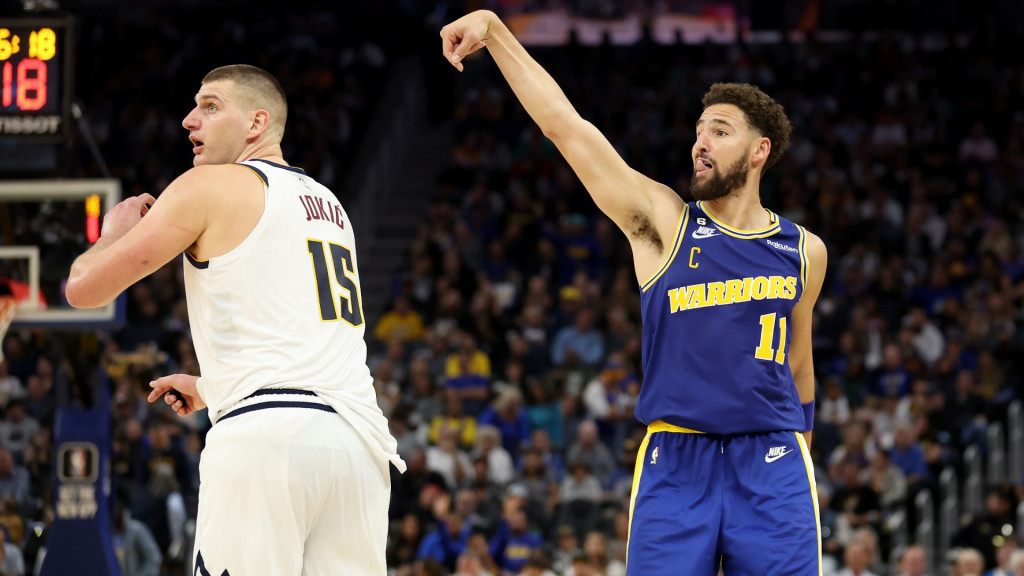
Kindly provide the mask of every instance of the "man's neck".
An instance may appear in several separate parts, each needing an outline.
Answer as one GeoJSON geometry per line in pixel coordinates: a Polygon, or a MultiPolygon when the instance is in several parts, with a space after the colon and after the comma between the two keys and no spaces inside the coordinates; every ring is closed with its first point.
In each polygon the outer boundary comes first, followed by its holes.
{"type": "Polygon", "coordinates": [[[704,208],[711,216],[732,228],[739,230],[756,230],[765,228],[771,225],[772,221],[770,214],[761,206],[757,184],[749,184],[721,198],[704,202],[704,208]]]}

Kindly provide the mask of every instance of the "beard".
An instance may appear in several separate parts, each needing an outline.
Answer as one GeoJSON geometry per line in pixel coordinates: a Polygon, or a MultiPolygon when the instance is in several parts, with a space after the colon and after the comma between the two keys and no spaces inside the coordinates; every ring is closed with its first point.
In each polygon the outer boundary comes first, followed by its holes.
{"type": "Polygon", "coordinates": [[[706,201],[719,199],[742,187],[746,183],[749,173],[749,158],[741,157],[723,172],[713,169],[713,175],[698,182],[695,178],[691,184],[690,191],[695,200],[706,201]]]}

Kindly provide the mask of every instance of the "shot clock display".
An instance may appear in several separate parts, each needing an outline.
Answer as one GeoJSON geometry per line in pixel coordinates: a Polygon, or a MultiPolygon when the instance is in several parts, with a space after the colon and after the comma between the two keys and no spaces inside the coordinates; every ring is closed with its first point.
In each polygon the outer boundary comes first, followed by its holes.
{"type": "Polygon", "coordinates": [[[72,74],[71,65],[72,19],[0,19],[0,139],[17,139],[41,142],[61,140],[68,132],[72,74]]]}

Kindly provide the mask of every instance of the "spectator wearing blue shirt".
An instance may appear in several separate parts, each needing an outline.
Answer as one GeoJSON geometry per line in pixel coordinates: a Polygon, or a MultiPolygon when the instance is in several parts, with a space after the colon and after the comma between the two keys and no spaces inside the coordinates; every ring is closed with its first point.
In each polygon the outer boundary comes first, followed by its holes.
{"type": "Polygon", "coordinates": [[[900,347],[893,342],[885,346],[883,353],[883,366],[875,381],[872,392],[879,397],[903,397],[910,394],[912,378],[904,363],[900,347]]]}
{"type": "Polygon", "coordinates": [[[557,366],[573,365],[596,366],[604,358],[604,342],[602,336],[594,327],[594,310],[585,307],[579,311],[572,325],[564,327],[556,334],[552,347],[552,361],[557,366]]]}
{"type": "Polygon", "coordinates": [[[490,543],[490,552],[502,571],[502,576],[513,576],[518,574],[535,551],[544,549],[545,543],[543,539],[539,534],[528,529],[526,513],[520,506],[508,505],[506,510],[505,515],[490,543]]]}
{"type": "Polygon", "coordinates": [[[522,394],[515,388],[506,388],[495,399],[479,416],[477,420],[479,427],[490,425],[497,427],[501,433],[502,445],[514,459],[519,455],[519,448],[528,441],[530,434],[530,428],[524,408],[522,394]]]}
{"type": "Polygon", "coordinates": [[[895,431],[894,444],[891,453],[891,462],[902,471],[906,477],[909,486],[930,479],[930,473],[927,466],[923,449],[917,441],[912,426],[904,424],[897,427],[895,431]]]}
{"type": "Polygon", "coordinates": [[[424,537],[420,544],[417,554],[417,559],[433,558],[450,569],[454,567],[457,558],[466,548],[472,532],[472,524],[464,521],[463,515],[457,511],[452,511],[444,514],[437,522],[437,529],[424,537]]]}

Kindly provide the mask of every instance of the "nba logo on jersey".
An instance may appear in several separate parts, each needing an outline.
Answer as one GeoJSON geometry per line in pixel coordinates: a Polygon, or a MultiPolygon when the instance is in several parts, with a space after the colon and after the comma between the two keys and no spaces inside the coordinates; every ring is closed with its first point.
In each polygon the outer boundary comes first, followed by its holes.
{"type": "Polygon", "coordinates": [[[656,464],[659,456],[660,448],[661,447],[655,447],[651,454],[651,460],[650,464],[656,464]]]}

